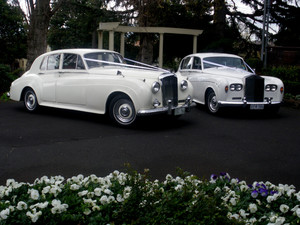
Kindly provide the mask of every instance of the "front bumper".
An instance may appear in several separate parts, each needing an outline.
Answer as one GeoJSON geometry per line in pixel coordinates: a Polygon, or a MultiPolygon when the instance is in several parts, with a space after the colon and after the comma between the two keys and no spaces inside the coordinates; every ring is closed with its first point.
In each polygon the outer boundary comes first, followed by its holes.
{"type": "Polygon", "coordinates": [[[241,100],[243,101],[218,101],[218,103],[220,107],[225,106],[223,107],[230,106],[237,106],[246,107],[248,105],[270,105],[281,104],[281,102],[277,101],[273,101],[273,99],[271,98],[265,98],[263,102],[247,102],[247,100],[245,98],[241,100]]]}
{"type": "Polygon", "coordinates": [[[170,115],[181,115],[185,113],[185,112],[189,112],[192,106],[193,107],[197,105],[191,100],[193,99],[187,99],[184,105],[176,106],[172,106],[171,103],[164,107],[155,108],[151,109],[147,109],[139,110],[137,114],[138,116],[149,115],[166,113],[170,115]]]}

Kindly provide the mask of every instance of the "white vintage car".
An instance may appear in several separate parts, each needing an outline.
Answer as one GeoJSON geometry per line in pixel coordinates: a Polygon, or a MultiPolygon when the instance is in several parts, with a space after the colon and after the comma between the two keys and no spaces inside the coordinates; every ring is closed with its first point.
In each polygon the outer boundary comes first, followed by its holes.
{"type": "Polygon", "coordinates": [[[24,101],[25,108],[29,111],[34,111],[40,106],[44,106],[74,110],[100,114],[108,113],[112,119],[120,125],[129,125],[133,123],[138,115],[145,115],[159,113],[168,113],[176,116],[181,115],[188,111],[192,105],[192,85],[185,79],[179,75],[178,76],[160,68],[152,67],[144,64],[141,66],[134,61],[130,60],[125,60],[119,53],[107,50],[93,49],[66,49],[46,53],[38,57],[33,63],[29,71],[13,82],[10,89],[10,99],[17,101],[24,101]]]}
{"type": "Polygon", "coordinates": [[[277,78],[269,76],[262,76],[256,75],[254,71],[247,65],[241,57],[232,54],[214,53],[198,53],[189,55],[182,59],[177,72],[178,76],[182,75],[188,79],[192,84],[194,89],[193,98],[196,103],[203,104],[207,107],[208,111],[213,114],[219,112],[220,108],[226,106],[236,106],[247,107],[253,110],[264,110],[272,112],[277,112],[283,99],[284,89],[283,82],[277,78]]]}

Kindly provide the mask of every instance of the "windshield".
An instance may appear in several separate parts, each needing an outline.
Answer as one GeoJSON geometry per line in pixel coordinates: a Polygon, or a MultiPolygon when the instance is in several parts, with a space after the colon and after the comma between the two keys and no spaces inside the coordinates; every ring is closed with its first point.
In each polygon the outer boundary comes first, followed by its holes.
{"type": "Polygon", "coordinates": [[[243,60],[239,58],[231,57],[207,57],[203,59],[204,70],[205,69],[219,67],[225,66],[230,67],[242,69],[247,71],[247,67],[245,65],[243,60]]]}
{"type": "Polygon", "coordinates": [[[124,59],[123,58],[120,54],[112,52],[96,52],[94,53],[89,53],[84,55],[84,58],[87,64],[89,69],[97,67],[112,66],[114,66],[120,63],[124,63],[124,59]],[[110,63],[105,63],[108,62],[110,63]]]}

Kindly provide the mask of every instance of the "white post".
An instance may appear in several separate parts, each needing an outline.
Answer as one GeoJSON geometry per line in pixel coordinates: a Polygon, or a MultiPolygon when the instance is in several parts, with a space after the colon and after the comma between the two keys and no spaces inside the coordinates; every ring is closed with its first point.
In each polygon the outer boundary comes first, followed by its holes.
{"type": "Polygon", "coordinates": [[[98,47],[99,49],[103,49],[103,32],[102,31],[98,31],[98,47]]]}
{"type": "Polygon", "coordinates": [[[125,33],[121,33],[120,42],[120,53],[124,58],[125,56],[125,33]]]}
{"type": "Polygon", "coordinates": [[[193,37],[193,53],[197,53],[197,37],[195,34],[193,37]]]}
{"type": "Polygon", "coordinates": [[[163,66],[163,44],[164,34],[162,33],[160,33],[159,46],[159,67],[162,68],[163,66]]]}
{"type": "Polygon", "coordinates": [[[109,31],[109,50],[112,50],[113,52],[114,48],[114,31],[109,31]]]}

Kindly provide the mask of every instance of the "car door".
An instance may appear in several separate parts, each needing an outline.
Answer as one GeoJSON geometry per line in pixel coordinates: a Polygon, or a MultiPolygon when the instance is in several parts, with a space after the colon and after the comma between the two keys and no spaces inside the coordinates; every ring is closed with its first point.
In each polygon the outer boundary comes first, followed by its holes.
{"type": "Polygon", "coordinates": [[[86,91],[88,84],[88,74],[84,66],[83,60],[80,55],[68,53],[63,53],[62,66],[59,72],[59,76],[56,83],[56,102],[59,103],[84,106],[86,105],[86,91]]]}
{"type": "Polygon", "coordinates": [[[56,81],[59,76],[60,59],[61,55],[59,54],[51,54],[53,55],[46,56],[43,60],[40,67],[39,77],[41,78],[41,87],[42,85],[41,94],[41,98],[42,102],[55,102],[56,100],[56,81]]]}
{"type": "Polygon", "coordinates": [[[205,77],[202,70],[202,62],[200,57],[194,56],[193,58],[192,56],[190,63],[191,65],[188,71],[189,71],[189,80],[192,84],[194,89],[194,98],[198,101],[203,102],[205,90],[205,86],[207,85],[205,77]]]}

